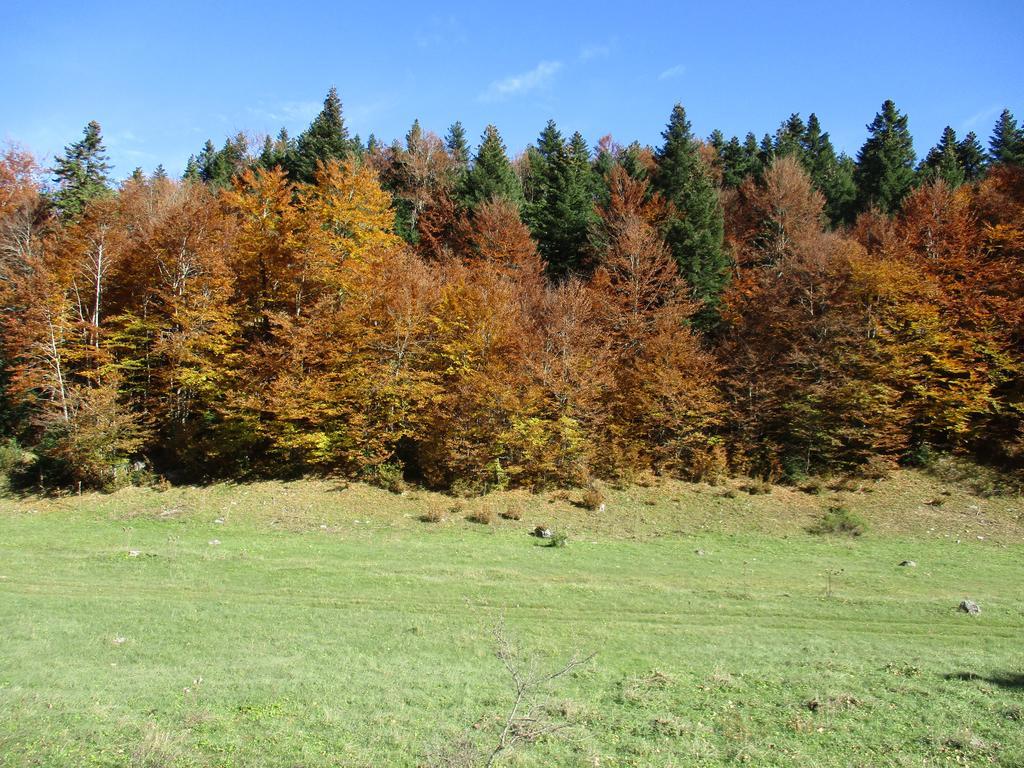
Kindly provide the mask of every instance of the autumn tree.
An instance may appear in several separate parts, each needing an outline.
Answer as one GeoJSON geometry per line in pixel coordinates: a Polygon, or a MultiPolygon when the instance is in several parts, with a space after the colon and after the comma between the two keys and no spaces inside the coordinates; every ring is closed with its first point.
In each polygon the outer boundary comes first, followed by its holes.
{"type": "Polygon", "coordinates": [[[611,344],[613,383],[606,393],[601,455],[596,458],[602,471],[614,474],[651,470],[689,476],[701,475],[715,463],[716,445],[714,434],[720,407],[716,386],[717,366],[690,328],[689,319],[698,308],[657,225],[669,209],[658,196],[648,199],[646,181],[632,179],[620,167],[612,171],[611,202],[601,210],[602,241],[607,245],[591,287],[601,308],[601,324],[611,344]]]}

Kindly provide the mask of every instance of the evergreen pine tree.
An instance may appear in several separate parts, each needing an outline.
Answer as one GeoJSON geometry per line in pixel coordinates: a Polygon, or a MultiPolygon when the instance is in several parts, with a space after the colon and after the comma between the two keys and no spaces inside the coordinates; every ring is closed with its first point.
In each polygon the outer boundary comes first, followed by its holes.
{"type": "Polygon", "coordinates": [[[342,106],[335,87],[331,87],[324,101],[323,108],[310,125],[298,138],[290,170],[293,180],[310,184],[315,178],[318,163],[325,163],[331,160],[343,160],[353,152],[354,148],[342,115],[342,106]]]}
{"type": "Polygon", "coordinates": [[[515,173],[507,156],[505,146],[496,127],[488,124],[484,132],[472,167],[466,177],[462,198],[471,207],[498,197],[503,197],[520,207],[524,200],[521,183],[515,173]]]}
{"type": "Polygon", "coordinates": [[[740,142],[738,138],[734,136],[724,146],[721,154],[723,173],[723,187],[738,187],[748,175],[755,174],[757,170],[756,157],[752,157],[740,142]]]}
{"type": "Polygon", "coordinates": [[[54,195],[54,201],[64,216],[72,218],[80,214],[88,202],[97,197],[109,192],[109,163],[102,137],[99,123],[91,120],[84,129],[82,139],[67,146],[62,155],[55,159],[54,174],[58,188],[54,195]]]}
{"type": "Polygon", "coordinates": [[[638,180],[642,180],[648,178],[648,166],[644,159],[650,157],[650,148],[641,146],[638,141],[633,141],[622,151],[619,161],[621,165],[631,177],[638,180]]]}
{"type": "Polygon", "coordinates": [[[953,188],[960,186],[965,181],[965,171],[961,164],[958,152],[959,146],[954,129],[947,125],[944,130],[939,143],[931,149],[921,164],[919,171],[923,182],[930,182],[940,178],[953,188]]]}
{"type": "Polygon", "coordinates": [[[958,143],[957,152],[967,182],[974,182],[980,180],[985,172],[987,161],[984,150],[974,132],[970,132],[958,143]]]}
{"type": "Polygon", "coordinates": [[[773,143],[773,155],[779,157],[789,155],[794,155],[805,165],[804,150],[805,135],[807,127],[798,113],[792,113],[788,119],[783,122],[777,130],[773,143]]]}
{"type": "Polygon", "coordinates": [[[901,114],[892,100],[888,100],[883,103],[881,110],[867,127],[870,135],[858,153],[855,174],[859,209],[865,210],[874,205],[879,207],[883,212],[892,213],[898,209],[903,199],[912,188],[915,178],[914,167],[915,155],[911,136],[907,128],[908,120],[906,115],[901,114]]]}
{"type": "Polygon", "coordinates": [[[585,252],[595,218],[594,205],[595,187],[591,165],[589,148],[581,135],[576,132],[567,145],[553,121],[549,121],[530,156],[531,180],[528,202],[524,210],[526,220],[538,242],[538,248],[552,277],[561,277],[585,268],[585,252]]]}
{"type": "Polygon", "coordinates": [[[991,162],[1014,165],[1024,165],[1024,129],[1018,127],[1017,122],[1010,110],[1004,109],[996,123],[990,141],[990,153],[991,162]]]}
{"type": "Polygon", "coordinates": [[[690,286],[694,296],[706,305],[697,320],[705,329],[714,323],[719,296],[728,278],[729,261],[723,247],[724,223],[717,191],[701,158],[683,107],[677,103],[663,134],[664,144],[656,153],[657,170],[655,177],[655,187],[675,208],[666,224],[665,237],[683,276],[690,286]]]}
{"type": "Polygon", "coordinates": [[[719,158],[721,158],[727,142],[722,131],[718,129],[714,129],[708,138],[708,143],[715,151],[719,158]]]}
{"type": "Polygon", "coordinates": [[[153,173],[152,178],[155,181],[160,181],[165,180],[169,177],[162,163],[157,165],[153,173]]]}
{"type": "Polygon", "coordinates": [[[185,168],[182,178],[183,180],[193,182],[200,182],[202,181],[199,163],[194,155],[190,155],[185,168]]]}
{"type": "Polygon", "coordinates": [[[809,175],[814,186],[826,199],[825,211],[832,225],[836,226],[853,220],[856,189],[853,181],[852,166],[849,162],[842,163],[836,155],[828,133],[821,130],[820,122],[813,112],[809,117],[801,143],[803,164],[809,175]]]}
{"type": "Polygon", "coordinates": [[[748,132],[744,138],[743,147],[743,151],[747,161],[747,166],[755,176],[759,179],[765,168],[760,156],[760,148],[756,137],[753,132],[748,132]]]}
{"type": "Polygon", "coordinates": [[[469,159],[469,149],[466,137],[465,131],[460,121],[456,121],[450,127],[445,137],[445,146],[448,153],[456,167],[463,173],[468,167],[469,159]]]}
{"type": "Polygon", "coordinates": [[[766,133],[762,138],[758,147],[757,156],[760,165],[762,169],[767,169],[772,164],[775,155],[774,142],[770,135],[766,133]]]}
{"type": "Polygon", "coordinates": [[[146,176],[143,170],[140,166],[134,168],[129,180],[133,182],[142,182],[146,181],[146,176]]]}

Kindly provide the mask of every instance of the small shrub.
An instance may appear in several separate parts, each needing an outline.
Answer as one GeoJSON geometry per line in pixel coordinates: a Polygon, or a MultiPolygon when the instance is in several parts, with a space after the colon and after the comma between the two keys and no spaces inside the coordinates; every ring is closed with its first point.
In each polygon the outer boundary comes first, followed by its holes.
{"type": "Polygon", "coordinates": [[[813,478],[801,484],[800,490],[805,493],[812,495],[821,495],[827,488],[825,482],[820,478],[813,478]]]}
{"type": "Polygon", "coordinates": [[[468,515],[467,519],[472,522],[485,525],[490,525],[494,523],[496,518],[493,508],[489,505],[484,505],[477,508],[468,515]]]}
{"type": "Polygon", "coordinates": [[[606,497],[600,486],[596,483],[592,482],[584,491],[581,498],[581,506],[589,510],[594,511],[599,510],[605,503],[606,497]]]}
{"type": "Polygon", "coordinates": [[[772,491],[772,484],[766,480],[761,478],[757,478],[750,481],[741,486],[741,489],[751,495],[769,495],[772,491]]]}
{"type": "Polygon", "coordinates": [[[891,460],[881,456],[872,456],[863,464],[857,470],[857,475],[862,478],[873,480],[881,480],[889,478],[892,474],[894,466],[891,460]]]}
{"type": "Polygon", "coordinates": [[[518,521],[522,519],[523,515],[523,507],[522,502],[517,499],[511,501],[506,509],[501,513],[501,517],[507,520],[518,521]]]}
{"type": "Polygon", "coordinates": [[[421,522],[434,523],[439,523],[444,521],[445,517],[445,508],[442,503],[432,502],[424,513],[420,518],[421,522]]]}
{"type": "Polygon", "coordinates": [[[708,450],[696,452],[691,463],[691,473],[692,479],[712,485],[719,485],[725,480],[728,470],[728,458],[722,445],[714,444],[708,450]]]}
{"type": "Polygon", "coordinates": [[[550,539],[548,539],[546,546],[551,547],[565,547],[568,542],[568,535],[563,531],[558,531],[553,533],[550,539]]]}
{"type": "Polygon", "coordinates": [[[375,466],[372,470],[371,481],[376,485],[387,490],[392,493],[399,494],[406,490],[403,469],[401,465],[397,463],[386,462],[375,466]]]}
{"type": "Polygon", "coordinates": [[[738,495],[735,489],[728,488],[720,495],[724,498],[732,499],[737,497],[738,495]]]}
{"type": "Polygon", "coordinates": [[[855,537],[863,535],[867,528],[866,522],[859,516],[844,507],[834,506],[829,509],[818,523],[810,529],[813,534],[836,534],[847,535],[855,537]]]}

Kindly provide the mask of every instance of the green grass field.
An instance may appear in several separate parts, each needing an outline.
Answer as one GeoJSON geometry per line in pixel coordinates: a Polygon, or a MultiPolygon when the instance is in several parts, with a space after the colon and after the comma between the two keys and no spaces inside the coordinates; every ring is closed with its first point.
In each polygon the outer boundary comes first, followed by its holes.
{"type": "Polygon", "coordinates": [[[573,727],[501,757],[500,764],[522,766],[849,766],[1024,765],[1024,503],[1019,496],[985,499],[921,474],[905,472],[892,479],[843,489],[841,502],[866,519],[870,530],[858,539],[806,533],[837,496],[776,488],[769,496],[678,482],[611,492],[603,514],[576,507],[566,497],[505,494],[467,501],[441,523],[420,522],[426,509],[457,504],[420,491],[401,496],[362,486],[319,481],[146,490],[58,499],[0,498],[0,766],[419,766],[443,746],[466,738],[484,748],[493,745],[512,696],[509,677],[495,655],[490,630],[502,619],[526,657],[553,669],[575,652],[597,652],[593,661],[554,683],[543,694],[550,717],[573,727]],[[570,534],[565,548],[546,547],[527,533],[540,522],[570,534]],[[501,512],[517,504],[523,519],[486,525],[464,519],[476,510],[501,512]],[[982,605],[979,617],[957,612],[964,597],[982,605]]]}

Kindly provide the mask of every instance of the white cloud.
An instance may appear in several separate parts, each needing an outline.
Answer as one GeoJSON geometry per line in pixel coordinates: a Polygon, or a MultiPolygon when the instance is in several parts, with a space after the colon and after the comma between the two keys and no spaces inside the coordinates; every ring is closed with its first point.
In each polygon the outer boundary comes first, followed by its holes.
{"type": "Polygon", "coordinates": [[[533,69],[524,73],[507,77],[500,80],[493,81],[479,97],[481,101],[499,101],[534,90],[547,84],[556,73],[561,69],[562,65],[561,61],[542,61],[533,69]]]}
{"type": "Polygon", "coordinates": [[[322,101],[287,101],[272,105],[248,109],[251,113],[261,118],[280,123],[310,122],[322,108],[322,101]]]}
{"type": "Polygon", "coordinates": [[[586,62],[596,59],[609,57],[613,50],[613,43],[610,42],[601,44],[589,44],[582,47],[578,57],[580,61],[586,62]]]}
{"type": "Polygon", "coordinates": [[[997,105],[978,112],[963,121],[961,125],[963,129],[971,129],[979,125],[983,121],[987,122],[993,119],[999,113],[1001,108],[997,105]]]}
{"type": "Polygon", "coordinates": [[[658,76],[658,80],[664,80],[676,78],[684,75],[686,71],[686,67],[682,65],[676,65],[661,72],[658,76]]]}

